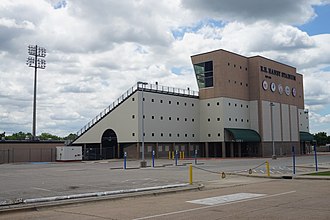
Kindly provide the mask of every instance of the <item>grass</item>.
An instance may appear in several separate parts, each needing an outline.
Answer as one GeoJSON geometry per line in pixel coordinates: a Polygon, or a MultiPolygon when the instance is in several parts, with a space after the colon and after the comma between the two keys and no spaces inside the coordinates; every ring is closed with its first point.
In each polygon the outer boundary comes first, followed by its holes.
{"type": "Polygon", "coordinates": [[[330,171],[323,171],[325,172],[320,172],[308,174],[308,175],[319,176],[330,176],[330,171]]]}

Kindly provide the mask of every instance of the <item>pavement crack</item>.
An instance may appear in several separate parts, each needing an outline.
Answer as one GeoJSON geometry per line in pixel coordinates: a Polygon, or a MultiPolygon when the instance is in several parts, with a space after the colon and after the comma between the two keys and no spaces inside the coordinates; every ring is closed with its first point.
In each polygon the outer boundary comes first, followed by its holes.
{"type": "Polygon", "coordinates": [[[114,220],[119,220],[114,218],[108,217],[106,217],[93,214],[90,214],[78,212],[69,211],[59,210],[53,210],[54,212],[63,213],[75,215],[84,216],[92,217],[101,219],[114,220]]]}

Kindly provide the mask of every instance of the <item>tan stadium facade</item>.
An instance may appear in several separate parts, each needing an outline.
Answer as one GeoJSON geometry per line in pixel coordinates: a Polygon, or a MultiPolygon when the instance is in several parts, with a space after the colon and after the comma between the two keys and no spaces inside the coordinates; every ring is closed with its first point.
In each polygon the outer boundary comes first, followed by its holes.
{"type": "Polygon", "coordinates": [[[126,92],[79,131],[77,139],[71,144],[83,146],[83,150],[85,159],[101,159],[122,158],[125,151],[132,158],[141,158],[142,151],[146,157],[151,157],[152,151],[160,158],[167,158],[171,151],[181,151],[188,157],[192,157],[196,151],[199,157],[262,157],[290,155],[293,145],[297,154],[305,154],[308,150],[313,138],[309,131],[308,111],[304,109],[303,76],[296,72],[296,68],[260,56],[246,57],[222,49],[191,56],[199,91],[195,91],[139,82],[126,92]]]}

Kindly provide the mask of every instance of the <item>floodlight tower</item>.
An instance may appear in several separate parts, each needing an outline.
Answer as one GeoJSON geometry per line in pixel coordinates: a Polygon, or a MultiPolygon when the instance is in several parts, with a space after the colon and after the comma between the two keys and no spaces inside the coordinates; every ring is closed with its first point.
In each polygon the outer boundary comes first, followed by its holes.
{"type": "Polygon", "coordinates": [[[36,45],[29,45],[28,47],[28,51],[29,57],[28,55],[26,65],[27,63],[28,67],[32,67],[35,69],[34,80],[34,90],[33,109],[33,118],[32,135],[32,139],[35,140],[36,138],[36,99],[37,79],[37,69],[45,69],[46,67],[46,61],[47,60],[43,59],[46,55],[46,49],[42,47],[40,47],[36,45]]]}

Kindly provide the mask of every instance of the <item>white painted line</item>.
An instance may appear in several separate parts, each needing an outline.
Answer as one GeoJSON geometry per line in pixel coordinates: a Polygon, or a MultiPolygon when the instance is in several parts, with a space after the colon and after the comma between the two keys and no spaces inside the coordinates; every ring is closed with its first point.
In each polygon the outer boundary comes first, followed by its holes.
{"type": "Polygon", "coordinates": [[[196,204],[207,205],[214,205],[226,203],[241,200],[258,197],[264,196],[267,194],[262,194],[244,193],[235,193],[237,194],[232,194],[223,196],[213,197],[203,199],[188,201],[187,202],[196,204]]]}
{"type": "Polygon", "coordinates": [[[225,203],[216,205],[206,206],[190,209],[182,210],[174,212],[165,213],[151,216],[149,216],[138,218],[132,219],[135,220],[139,220],[155,218],[160,217],[168,216],[172,215],[179,214],[200,210],[216,207],[221,206],[238,203],[242,202],[268,198],[284,195],[294,193],[297,191],[289,191],[287,192],[279,193],[277,194],[259,197],[252,198],[248,199],[225,203]]]}
{"type": "Polygon", "coordinates": [[[30,187],[33,189],[44,191],[46,191],[51,192],[52,190],[42,188],[34,187],[30,187]]]}

